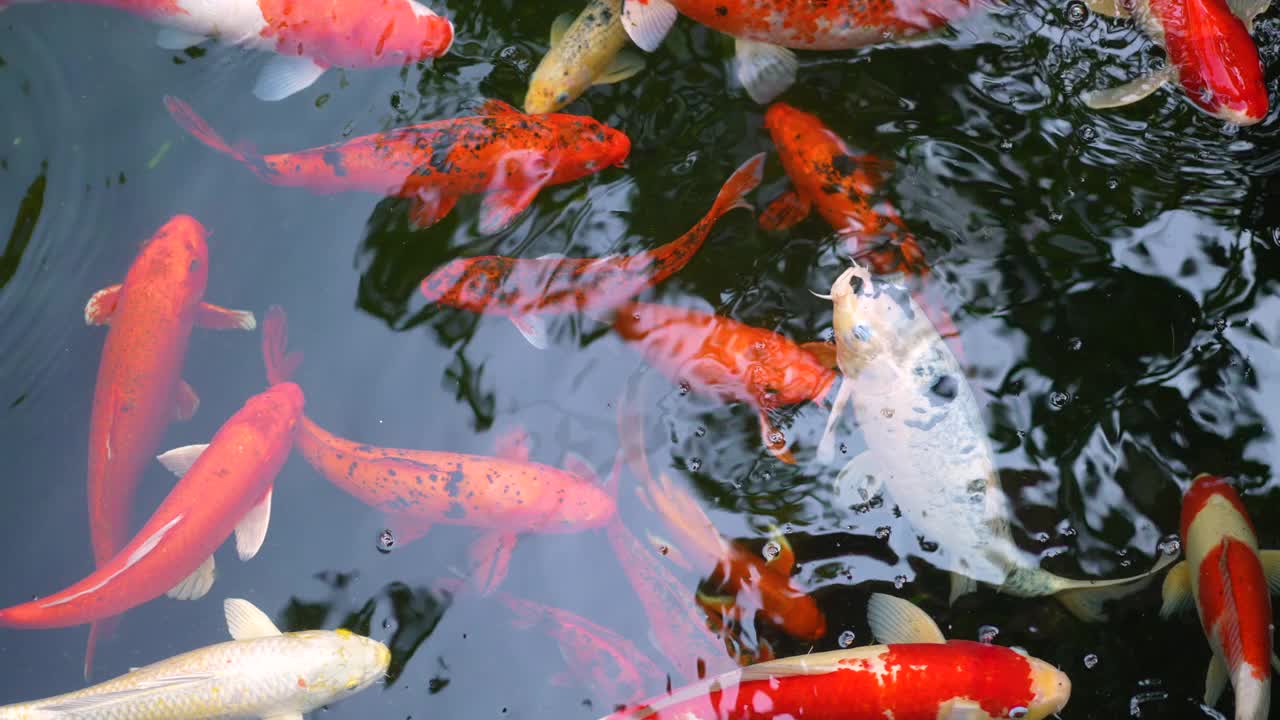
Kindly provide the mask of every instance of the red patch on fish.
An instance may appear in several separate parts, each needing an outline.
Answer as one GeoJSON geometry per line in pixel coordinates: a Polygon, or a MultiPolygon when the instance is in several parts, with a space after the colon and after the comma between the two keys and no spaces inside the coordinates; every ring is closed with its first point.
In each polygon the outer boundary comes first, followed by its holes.
{"type": "Polygon", "coordinates": [[[1164,43],[1171,63],[1178,68],[1179,79],[1191,101],[1213,115],[1242,124],[1257,123],[1268,113],[1268,100],[1262,65],[1254,40],[1243,23],[1224,0],[1149,0],[1150,13],[1164,31],[1164,43]]]}
{"type": "Polygon", "coordinates": [[[421,11],[416,12],[407,0],[258,0],[258,6],[268,26],[260,32],[263,37],[274,38],[277,52],[286,55],[306,55],[324,66],[361,67],[398,66],[439,57],[449,50],[454,38],[453,25],[445,18],[421,11]]]}
{"type": "Polygon", "coordinates": [[[1251,531],[1256,532],[1251,519],[1238,493],[1224,478],[1203,474],[1196,478],[1184,496],[1181,514],[1181,534],[1184,539],[1188,537],[1191,523],[1215,496],[1228,502],[1239,514],[1251,531]]]}

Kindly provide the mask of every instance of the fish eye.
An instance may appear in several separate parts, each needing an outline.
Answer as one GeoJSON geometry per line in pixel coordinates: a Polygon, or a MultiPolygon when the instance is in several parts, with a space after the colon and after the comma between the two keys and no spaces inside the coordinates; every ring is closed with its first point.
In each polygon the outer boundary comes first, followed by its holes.
{"type": "Polygon", "coordinates": [[[1028,714],[1028,708],[1021,706],[1010,709],[1008,717],[1014,720],[1026,717],[1028,714]]]}
{"type": "Polygon", "coordinates": [[[570,98],[567,92],[562,92],[557,94],[555,98],[556,102],[563,104],[568,103],[570,98]]]}

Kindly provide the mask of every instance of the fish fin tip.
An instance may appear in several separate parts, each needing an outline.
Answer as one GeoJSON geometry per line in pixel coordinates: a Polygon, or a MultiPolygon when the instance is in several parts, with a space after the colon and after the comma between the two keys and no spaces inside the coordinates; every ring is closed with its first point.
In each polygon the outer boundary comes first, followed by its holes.
{"type": "Polygon", "coordinates": [[[166,593],[168,597],[178,600],[196,600],[205,596],[211,589],[216,579],[216,570],[214,557],[211,555],[204,560],[200,566],[166,593]]]}
{"type": "Polygon", "coordinates": [[[156,456],[157,460],[168,470],[180,478],[185,474],[209,445],[205,444],[196,444],[178,447],[156,456]]]}
{"type": "Polygon", "coordinates": [[[438,191],[427,191],[423,190],[409,200],[409,212],[410,228],[416,231],[423,230],[433,226],[449,214],[455,208],[459,196],[444,194],[438,191]]]}
{"type": "Polygon", "coordinates": [[[1162,618],[1168,618],[1185,611],[1193,604],[1193,600],[1189,564],[1184,560],[1173,566],[1165,577],[1162,587],[1162,606],[1159,613],[1162,618]]]}
{"type": "Polygon", "coordinates": [[[1211,657],[1206,673],[1204,704],[1209,707],[1214,707],[1221,698],[1229,679],[1229,675],[1227,667],[1215,652],[1211,657]]]}
{"type": "Polygon", "coordinates": [[[188,421],[197,413],[200,403],[199,396],[185,380],[179,380],[175,401],[175,419],[179,421],[188,421]]]}
{"type": "Polygon", "coordinates": [[[1259,553],[1259,559],[1263,568],[1263,572],[1269,587],[1270,591],[1274,594],[1280,593],[1280,550],[1261,550],[1259,553]]]}
{"type": "Polygon", "coordinates": [[[977,581],[971,577],[958,573],[952,572],[950,578],[949,605],[954,605],[958,598],[971,594],[977,591],[977,581]]]}
{"type": "Polygon", "coordinates": [[[618,54],[610,65],[601,75],[594,79],[592,84],[596,86],[614,84],[628,79],[635,76],[644,69],[645,63],[642,56],[636,53],[623,50],[618,54]]]}
{"type": "Polygon", "coordinates": [[[94,293],[86,303],[84,315],[86,325],[100,325],[109,324],[110,319],[116,310],[122,289],[122,284],[115,284],[102,289],[94,293]]]}
{"type": "Polygon", "coordinates": [[[750,97],[759,104],[766,104],[772,101],[795,83],[799,64],[795,52],[780,46],[737,37],[735,41],[735,54],[737,65],[737,77],[750,97]]]}
{"type": "Polygon", "coordinates": [[[493,530],[484,534],[473,543],[468,551],[472,569],[472,586],[481,597],[490,597],[497,591],[509,573],[511,559],[518,541],[517,534],[508,530],[493,530]]]}
{"type": "Polygon", "coordinates": [[[261,70],[253,88],[253,94],[260,100],[273,102],[282,100],[308,88],[322,76],[326,69],[307,56],[274,55],[261,70]]]}
{"type": "Polygon", "coordinates": [[[168,50],[181,51],[206,42],[209,38],[205,35],[182,30],[175,28],[162,28],[157,32],[156,43],[158,47],[168,50]]]}
{"type": "Polygon", "coordinates": [[[239,558],[243,561],[251,559],[257,554],[265,540],[269,524],[273,491],[269,488],[263,497],[241,520],[235,529],[236,547],[239,558]]]}
{"type": "Polygon", "coordinates": [[[546,350],[549,346],[549,325],[547,320],[544,316],[535,314],[528,314],[520,316],[511,316],[510,321],[530,345],[539,350],[546,350]]]}
{"type": "Polygon", "coordinates": [[[882,593],[874,593],[869,600],[867,614],[872,633],[878,642],[884,644],[923,643],[938,644],[946,642],[944,635],[930,616],[920,608],[909,601],[882,593]]]}
{"type": "Polygon", "coordinates": [[[214,330],[238,330],[251,331],[257,329],[257,323],[255,315],[249,311],[230,309],[202,301],[197,311],[196,324],[202,328],[214,330]]]}
{"type": "Polygon", "coordinates": [[[264,612],[247,600],[236,598],[228,598],[223,602],[224,614],[229,633],[234,640],[244,640],[277,636],[283,634],[264,612]]]}
{"type": "Polygon", "coordinates": [[[789,229],[800,223],[811,213],[812,204],[794,188],[781,194],[767,205],[758,219],[758,226],[767,231],[781,231],[789,229]]]}
{"type": "Polygon", "coordinates": [[[572,13],[563,13],[554,19],[550,29],[549,42],[549,47],[553,48],[560,44],[566,32],[573,22],[575,18],[572,13]]]}
{"type": "Polygon", "coordinates": [[[625,0],[623,10],[622,20],[624,28],[633,42],[644,51],[651,52],[657,49],[676,21],[678,12],[674,6],[665,0],[625,0]]]}
{"type": "Polygon", "coordinates": [[[1081,99],[1088,108],[1096,110],[1118,108],[1138,102],[1149,96],[1171,81],[1176,79],[1176,67],[1171,65],[1161,70],[1146,74],[1120,85],[1105,89],[1085,92],[1081,95],[1081,99]]]}

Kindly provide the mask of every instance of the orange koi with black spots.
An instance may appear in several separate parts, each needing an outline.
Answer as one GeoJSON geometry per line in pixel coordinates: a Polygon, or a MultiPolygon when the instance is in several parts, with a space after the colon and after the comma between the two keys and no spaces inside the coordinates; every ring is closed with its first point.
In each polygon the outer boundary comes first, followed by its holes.
{"type": "Polygon", "coordinates": [[[447,215],[463,195],[484,194],[479,229],[486,234],[503,229],[531,204],[538,192],[547,187],[572,182],[623,162],[631,152],[628,136],[589,117],[559,114],[527,115],[500,101],[490,100],[483,104],[481,115],[418,124],[298,152],[257,155],[232,147],[183,101],[167,96],[164,101],[174,119],[201,142],[243,163],[266,182],[281,186],[304,187],[321,194],[358,191],[410,199],[410,223],[417,228],[429,227],[447,215]]]}

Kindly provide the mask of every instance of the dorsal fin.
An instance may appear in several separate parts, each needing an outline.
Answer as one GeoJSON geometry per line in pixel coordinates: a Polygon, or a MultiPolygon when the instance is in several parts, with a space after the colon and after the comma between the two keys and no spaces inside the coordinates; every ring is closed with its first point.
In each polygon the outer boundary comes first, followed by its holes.
{"type": "Polygon", "coordinates": [[[224,601],[224,613],[230,634],[234,640],[245,640],[275,636],[282,634],[266,614],[247,600],[233,598],[229,598],[224,601]]]}

